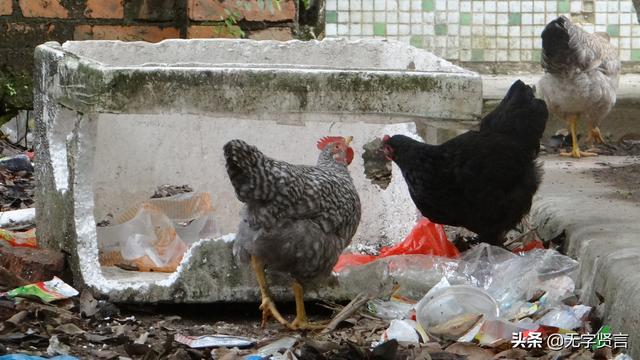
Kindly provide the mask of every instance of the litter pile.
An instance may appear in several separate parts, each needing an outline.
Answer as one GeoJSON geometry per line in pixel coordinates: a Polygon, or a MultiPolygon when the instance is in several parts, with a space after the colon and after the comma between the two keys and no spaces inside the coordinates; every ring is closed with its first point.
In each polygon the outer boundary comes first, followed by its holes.
{"type": "Polygon", "coordinates": [[[416,348],[428,347],[430,343],[436,342],[448,351],[477,358],[491,358],[504,351],[511,351],[507,358],[535,357],[556,358],[586,352],[584,356],[591,358],[593,352],[603,358],[612,358],[614,350],[626,347],[627,335],[614,333],[599,321],[604,304],[595,308],[580,304],[575,285],[578,262],[553,250],[544,248],[541,241],[527,233],[526,240],[512,251],[484,244],[478,245],[459,255],[442,245],[447,243],[440,226],[422,219],[406,239],[395,247],[408,249],[431,248],[432,252],[408,251],[401,255],[385,256],[388,250],[384,248],[379,258],[347,254],[342,257],[335,270],[342,285],[359,292],[369,299],[366,305],[369,315],[389,322],[389,326],[372,345],[394,338],[401,344],[416,348]]]}

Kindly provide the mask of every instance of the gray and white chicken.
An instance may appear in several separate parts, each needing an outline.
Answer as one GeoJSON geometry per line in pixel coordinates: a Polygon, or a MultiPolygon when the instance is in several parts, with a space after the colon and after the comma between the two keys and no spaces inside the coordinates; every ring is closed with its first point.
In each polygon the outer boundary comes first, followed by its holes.
{"type": "Polygon", "coordinates": [[[294,165],[267,157],[257,148],[240,140],[232,140],[223,146],[227,172],[239,200],[245,204],[233,249],[235,256],[243,263],[250,259],[260,287],[262,300],[263,327],[271,314],[279,322],[293,329],[310,329],[320,327],[307,321],[303,298],[303,284],[328,278],[340,254],[350,243],[359,225],[361,213],[360,200],[347,167],[353,158],[353,150],[348,146],[352,138],[328,137],[319,140],[317,146],[321,151],[315,166],[303,165],[294,165]],[[265,265],[269,270],[291,274],[293,281],[293,287],[296,303],[296,319],[289,324],[278,311],[269,293],[264,272],[265,265]]]}
{"type": "Polygon", "coordinates": [[[545,73],[537,84],[551,113],[569,122],[572,139],[572,151],[560,155],[578,158],[582,156],[594,156],[596,153],[580,151],[577,140],[577,121],[584,117],[588,127],[588,141],[595,143],[604,143],[598,126],[615,105],[621,64],[615,47],[610,44],[608,33],[589,33],[573,23],[565,16],[561,16],[547,24],[542,34],[542,54],[541,63],[545,73]]]}

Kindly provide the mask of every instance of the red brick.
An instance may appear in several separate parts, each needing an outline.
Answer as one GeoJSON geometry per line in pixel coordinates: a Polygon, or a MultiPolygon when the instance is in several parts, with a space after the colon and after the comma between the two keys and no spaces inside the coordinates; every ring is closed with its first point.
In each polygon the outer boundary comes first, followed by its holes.
{"type": "Polygon", "coordinates": [[[89,18],[114,19],[120,19],[124,17],[124,11],[123,0],[87,0],[84,15],[89,18]]]}
{"type": "Polygon", "coordinates": [[[11,15],[12,13],[12,0],[0,0],[0,15],[11,15]]]}
{"type": "Polygon", "coordinates": [[[92,25],[79,25],[75,27],[74,36],[74,40],[87,40],[91,39],[110,40],[137,41],[157,42],[169,38],[180,38],[180,33],[178,28],[170,27],[162,28],[155,26],[122,26],[100,25],[90,26],[92,25]]]}
{"type": "Polygon", "coordinates": [[[227,27],[226,25],[215,25],[211,26],[197,25],[192,25],[188,27],[187,34],[187,38],[237,38],[241,36],[241,31],[240,27],[236,26],[227,27]]]}
{"type": "Polygon", "coordinates": [[[293,33],[290,27],[274,27],[260,30],[252,31],[248,36],[248,38],[258,40],[272,40],[285,41],[293,39],[293,33]]]}
{"type": "Polygon", "coordinates": [[[175,10],[175,0],[141,0],[138,4],[137,19],[145,20],[162,21],[172,20],[176,17],[175,10]]]}
{"type": "Polygon", "coordinates": [[[35,282],[51,280],[54,275],[61,277],[64,270],[65,260],[64,255],[60,252],[47,249],[37,249],[21,247],[0,247],[0,265],[12,273],[26,280],[31,283],[35,282]]]}
{"type": "Polygon", "coordinates": [[[296,8],[294,0],[280,0],[280,9],[278,9],[274,0],[243,0],[231,1],[209,0],[188,0],[188,11],[190,19],[200,21],[213,20],[217,21],[222,20],[228,17],[225,9],[239,14],[238,20],[245,19],[249,21],[279,21],[294,20],[296,13],[296,8]]]}
{"type": "Polygon", "coordinates": [[[19,3],[23,16],[28,17],[60,18],[68,18],[68,11],[61,4],[60,0],[19,0],[19,3]]]}

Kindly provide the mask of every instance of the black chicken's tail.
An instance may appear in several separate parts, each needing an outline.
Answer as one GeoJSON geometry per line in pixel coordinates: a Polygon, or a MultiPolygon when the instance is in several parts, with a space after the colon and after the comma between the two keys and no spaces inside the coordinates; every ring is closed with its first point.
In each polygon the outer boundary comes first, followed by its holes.
{"type": "Polygon", "coordinates": [[[535,157],[539,151],[540,141],[546,126],[548,115],[546,103],[542,100],[536,98],[532,88],[518,79],[510,88],[499,106],[481,120],[480,129],[480,133],[499,133],[511,137],[532,153],[535,157]]]}
{"type": "Polygon", "coordinates": [[[570,45],[571,36],[569,27],[574,26],[566,16],[561,16],[547,24],[541,35],[542,41],[542,46],[541,65],[547,72],[555,73],[571,65],[574,52],[570,45]]]}

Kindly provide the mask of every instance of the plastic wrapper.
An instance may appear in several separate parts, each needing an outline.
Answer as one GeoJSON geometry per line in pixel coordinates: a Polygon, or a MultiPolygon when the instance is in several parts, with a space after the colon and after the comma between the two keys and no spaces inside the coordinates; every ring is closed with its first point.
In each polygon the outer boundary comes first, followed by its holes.
{"type": "Polygon", "coordinates": [[[377,317],[383,319],[391,320],[394,319],[405,319],[410,317],[415,305],[414,303],[402,301],[392,297],[391,300],[387,301],[379,299],[370,300],[367,304],[368,311],[377,317]]]}
{"type": "Polygon", "coordinates": [[[37,246],[36,229],[35,228],[25,231],[11,231],[3,229],[0,229],[0,240],[4,241],[15,247],[27,247],[36,248],[37,246]]]}
{"type": "Polygon", "coordinates": [[[233,348],[235,347],[241,349],[250,348],[256,346],[256,340],[250,338],[244,337],[224,335],[218,335],[188,336],[177,334],[175,337],[175,341],[188,346],[191,348],[213,348],[220,347],[233,348]]]}
{"type": "MultiPolygon", "coordinates": [[[[398,320],[396,319],[391,321],[389,326],[383,333],[381,337],[381,342],[385,342],[394,339],[403,344],[412,344],[416,345],[420,343],[420,338],[419,331],[416,327],[418,326],[416,322],[411,320],[398,320]]],[[[425,339],[425,343],[428,338],[425,339]]]]}
{"type": "Polygon", "coordinates": [[[265,356],[269,356],[269,357],[274,355],[279,354],[281,349],[285,349],[287,350],[291,349],[295,346],[298,341],[298,338],[290,336],[286,336],[259,348],[256,355],[265,356]]]}
{"type": "Polygon", "coordinates": [[[541,318],[538,321],[539,324],[548,326],[557,327],[562,329],[566,329],[570,330],[578,328],[583,324],[582,320],[576,316],[576,314],[568,305],[563,307],[555,308],[551,309],[541,318]]]}
{"type": "Polygon", "coordinates": [[[545,295],[541,298],[541,302],[544,304],[550,303],[551,304],[559,303],[562,299],[574,293],[575,291],[575,282],[571,277],[564,275],[546,280],[540,282],[538,286],[539,289],[545,292],[545,295]]]}
{"type": "Polygon", "coordinates": [[[16,297],[33,298],[37,298],[46,303],[58,300],[66,299],[78,295],[78,291],[57,277],[55,277],[51,280],[27,285],[16,288],[5,293],[2,295],[12,298],[16,297]]]}
{"type": "Polygon", "coordinates": [[[100,252],[100,263],[104,266],[124,265],[135,268],[140,271],[172,272],[176,270],[190,244],[202,238],[215,236],[215,227],[212,208],[209,193],[186,193],[164,198],[152,199],[132,208],[120,215],[112,226],[98,227],[98,232],[100,252]]]}
{"type": "Polygon", "coordinates": [[[6,169],[13,172],[23,171],[32,172],[34,171],[30,156],[26,154],[20,154],[12,156],[0,158],[0,168],[6,169]]]}

